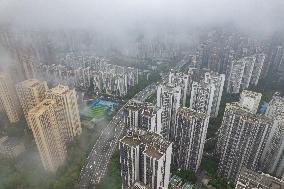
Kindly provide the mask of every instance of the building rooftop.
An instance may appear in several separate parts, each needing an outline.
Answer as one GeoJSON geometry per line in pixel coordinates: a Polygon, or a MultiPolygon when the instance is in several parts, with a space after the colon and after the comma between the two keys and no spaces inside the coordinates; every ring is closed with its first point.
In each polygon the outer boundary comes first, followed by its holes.
{"type": "Polygon", "coordinates": [[[243,90],[241,94],[241,98],[243,96],[247,97],[256,98],[261,98],[262,94],[260,93],[255,92],[247,90],[243,90]]]}
{"type": "Polygon", "coordinates": [[[134,135],[132,136],[126,136],[121,139],[121,142],[131,146],[137,146],[141,144],[141,141],[139,136],[137,134],[136,136],[134,135]]]}
{"type": "Polygon", "coordinates": [[[151,146],[151,144],[149,147],[148,145],[144,151],[144,155],[145,154],[150,157],[157,159],[160,159],[163,155],[155,146],[151,146]]]}
{"type": "Polygon", "coordinates": [[[130,132],[119,141],[123,143],[132,146],[136,146],[142,144],[146,146],[146,148],[144,152],[145,153],[151,157],[160,158],[160,154],[162,154],[166,153],[166,151],[171,144],[172,143],[162,138],[162,136],[153,132],[139,130],[137,131],[132,131],[130,132]],[[147,147],[148,148],[150,149],[147,150],[147,147]]]}
{"type": "Polygon", "coordinates": [[[23,81],[19,83],[17,84],[19,84],[26,87],[33,87],[37,85],[38,85],[39,82],[43,82],[36,79],[29,79],[24,81],[23,81]]]}
{"type": "Polygon", "coordinates": [[[128,189],[150,189],[152,188],[148,187],[144,184],[140,182],[136,182],[128,189]]]}
{"type": "Polygon", "coordinates": [[[34,114],[41,114],[48,109],[49,106],[53,106],[55,103],[55,101],[51,99],[46,99],[44,100],[39,104],[31,109],[29,112],[29,113],[34,114]]]}
{"type": "Polygon", "coordinates": [[[58,95],[67,93],[69,91],[69,87],[67,86],[61,85],[59,85],[55,87],[50,89],[49,92],[53,93],[54,94],[58,94],[58,95]]]}
{"type": "Polygon", "coordinates": [[[258,120],[263,121],[261,122],[272,123],[272,119],[271,119],[266,116],[258,114],[254,114],[250,112],[248,108],[241,106],[239,102],[233,102],[231,103],[227,103],[226,106],[225,111],[229,110],[232,111],[233,111],[238,114],[242,114],[243,115],[252,118],[250,119],[253,123],[254,122],[258,120]]]}
{"type": "Polygon", "coordinates": [[[284,181],[267,174],[262,173],[253,171],[245,168],[243,167],[238,178],[237,184],[235,189],[253,189],[251,188],[260,189],[284,189],[284,181]]]}
{"type": "Polygon", "coordinates": [[[205,113],[198,112],[190,108],[186,107],[181,107],[180,109],[179,107],[177,114],[182,114],[184,117],[189,119],[194,116],[195,117],[197,117],[205,119],[209,116],[205,113]]]}

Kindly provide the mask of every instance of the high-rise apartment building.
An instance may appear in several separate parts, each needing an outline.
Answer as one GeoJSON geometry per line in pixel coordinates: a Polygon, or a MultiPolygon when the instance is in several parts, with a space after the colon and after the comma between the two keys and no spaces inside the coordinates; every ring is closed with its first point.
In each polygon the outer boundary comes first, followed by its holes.
{"type": "Polygon", "coordinates": [[[191,80],[190,95],[190,106],[191,108],[200,112],[206,113],[212,117],[216,117],[218,116],[219,108],[223,91],[223,89],[225,81],[225,75],[210,71],[206,69],[197,70],[191,69],[189,72],[191,80]]]}
{"type": "Polygon", "coordinates": [[[20,56],[20,62],[23,69],[24,74],[26,79],[32,79],[36,77],[36,68],[35,57],[31,56],[30,56],[24,55],[26,56],[20,56]]]}
{"type": "Polygon", "coordinates": [[[271,100],[268,105],[265,115],[268,117],[279,120],[284,119],[284,97],[282,97],[281,98],[280,93],[276,92],[273,96],[271,100]]]}
{"type": "Polygon", "coordinates": [[[19,100],[25,116],[27,120],[28,113],[30,110],[42,101],[44,100],[46,91],[48,90],[47,82],[45,81],[41,81],[34,79],[28,79],[30,80],[26,80],[17,84],[16,85],[16,89],[19,99],[19,100]]]}
{"type": "Polygon", "coordinates": [[[258,109],[262,94],[260,93],[250,91],[246,90],[243,90],[240,96],[240,105],[245,108],[252,113],[255,114],[257,113],[258,109]]]}
{"type": "Polygon", "coordinates": [[[257,85],[263,69],[263,67],[265,60],[266,57],[264,53],[261,53],[256,55],[256,59],[254,67],[251,78],[250,83],[251,84],[255,86],[257,85]]]}
{"type": "Polygon", "coordinates": [[[242,83],[241,85],[242,89],[247,89],[249,86],[252,76],[253,73],[256,60],[256,57],[254,56],[248,56],[250,57],[246,57],[240,60],[243,61],[245,65],[244,72],[242,79],[242,83]]]}
{"type": "Polygon", "coordinates": [[[241,89],[246,89],[251,85],[257,85],[261,73],[265,58],[265,54],[259,53],[261,54],[257,54],[250,56],[245,57],[238,60],[232,60],[229,65],[227,73],[228,77],[227,84],[227,92],[230,93],[239,93],[241,89]]]}
{"type": "Polygon", "coordinates": [[[192,82],[191,94],[190,101],[190,107],[195,110],[199,112],[201,112],[210,115],[211,113],[212,106],[214,95],[215,90],[215,86],[214,85],[204,81],[198,82],[194,82],[196,81],[192,82]]]}
{"type": "Polygon", "coordinates": [[[171,71],[169,75],[169,84],[174,84],[181,87],[181,100],[180,104],[185,107],[187,94],[189,82],[189,75],[187,74],[176,72],[171,71]]]}
{"type": "Polygon", "coordinates": [[[72,141],[75,136],[80,135],[82,131],[79,112],[78,107],[76,94],[75,89],[69,89],[69,87],[68,86],[58,85],[58,86],[51,89],[46,92],[46,98],[49,99],[53,99],[56,103],[57,104],[56,109],[56,114],[58,122],[60,126],[60,131],[62,136],[66,142],[72,141]]]}
{"type": "Polygon", "coordinates": [[[263,171],[281,179],[284,175],[284,120],[280,121],[275,120],[275,126],[272,130],[269,140],[265,148],[262,156],[261,163],[263,171]]]}
{"type": "Polygon", "coordinates": [[[157,91],[157,106],[162,109],[162,129],[161,133],[166,139],[170,139],[171,138],[172,128],[171,130],[172,127],[175,123],[175,118],[177,110],[180,106],[181,92],[181,87],[170,84],[166,84],[162,85],[159,85],[157,91]]]}
{"type": "Polygon", "coordinates": [[[13,87],[11,80],[5,73],[1,72],[0,73],[0,99],[2,108],[5,112],[10,122],[13,123],[17,122],[20,120],[21,112],[20,104],[19,104],[15,90],[13,87]]]}
{"type": "Polygon", "coordinates": [[[142,131],[138,131],[134,132],[130,132],[120,140],[119,146],[120,150],[121,175],[122,179],[122,188],[126,189],[133,185],[137,180],[150,188],[156,189],[163,188],[167,188],[169,183],[170,177],[170,170],[172,150],[172,143],[164,139],[159,135],[155,133],[142,131]]]}
{"type": "Polygon", "coordinates": [[[242,80],[244,73],[245,66],[245,62],[242,60],[237,60],[239,61],[233,60],[230,64],[227,79],[227,92],[230,93],[239,93],[239,92],[241,88],[242,80]]]}
{"type": "Polygon", "coordinates": [[[273,121],[265,116],[253,114],[243,107],[238,103],[228,103],[225,110],[222,124],[219,130],[219,134],[218,138],[217,149],[221,156],[218,168],[218,173],[222,176],[228,179],[230,182],[235,183],[237,177],[240,172],[241,168],[244,166],[250,169],[255,170],[259,168],[260,159],[268,140],[271,130],[273,126],[273,121]]]}
{"type": "Polygon", "coordinates": [[[284,176],[284,97],[281,97],[279,93],[275,93],[267,108],[266,115],[272,119],[274,119],[275,125],[275,126],[272,130],[271,134],[269,138],[269,142],[267,144],[262,157],[262,167],[264,171],[269,173],[274,176],[281,178],[284,176]]]}
{"type": "Polygon", "coordinates": [[[127,127],[133,130],[137,130],[137,129],[154,132],[158,134],[161,134],[162,128],[162,109],[150,103],[142,102],[132,100],[125,108],[125,122],[127,127]]]}
{"type": "Polygon", "coordinates": [[[284,189],[284,181],[276,178],[270,175],[254,171],[248,169],[244,167],[243,167],[238,177],[235,189],[284,189]]]}
{"type": "Polygon", "coordinates": [[[57,115],[56,108],[57,104],[55,100],[45,99],[39,104],[30,110],[28,114],[28,120],[29,126],[32,130],[35,141],[36,142],[44,169],[50,172],[56,172],[59,166],[63,164],[67,156],[65,143],[60,133],[60,125],[57,120],[56,113],[57,115]]]}
{"type": "Polygon", "coordinates": [[[186,170],[191,170],[195,172],[197,171],[200,165],[202,157],[206,136],[209,120],[209,115],[204,113],[200,113],[189,108],[183,107],[185,108],[179,108],[176,118],[176,123],[174,128],[173,147],[173,163],[176,168],[180,168],[186,170]]]}

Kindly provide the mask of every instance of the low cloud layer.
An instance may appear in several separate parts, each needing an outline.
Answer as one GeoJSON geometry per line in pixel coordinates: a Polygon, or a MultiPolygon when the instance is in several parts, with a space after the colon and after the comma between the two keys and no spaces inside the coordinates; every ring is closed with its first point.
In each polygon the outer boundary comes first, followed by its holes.
{"type": "Polygon", "coordinates": [[[269,33],[278,30],[283,29],[284,11],[284,0],[217,0],[79,0],[0,0],[0,24],[12,26],[18,30],[23,29],[33,30],[46,29],[51,30],[70,29],[94,30],[99,32],[115,34],[138,31],[149,32],[160,32],[167,31],[172,32],[189,30],[196,27],[233,23],[240,28],[255,32],[269,33]]]}

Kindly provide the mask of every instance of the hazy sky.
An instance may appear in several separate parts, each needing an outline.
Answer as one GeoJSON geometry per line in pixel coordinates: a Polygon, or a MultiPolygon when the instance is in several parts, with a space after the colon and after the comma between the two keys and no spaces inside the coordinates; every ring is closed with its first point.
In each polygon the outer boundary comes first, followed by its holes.
{"type": "Polygon", "coordinates": [[[8,24],[18,28],[26,28],[37,29],[41,28],[56,29],[68,28],[83,29],[95,29],[104,32],[117,32],[136,29],[150,30],[185,30],[193,26],[200,26],[219,23],[218,24],[234,22],[238,26],[260,32],[274,31],[284,26],[284,0],[0,0],[0,24],[8,24]]]}

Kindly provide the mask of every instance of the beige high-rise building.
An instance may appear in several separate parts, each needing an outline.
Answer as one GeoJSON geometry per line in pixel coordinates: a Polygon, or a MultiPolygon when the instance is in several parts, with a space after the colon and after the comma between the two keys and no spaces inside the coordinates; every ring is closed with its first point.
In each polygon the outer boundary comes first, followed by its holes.
{"type": "Polygon", "coordinates": [[[6,113],[9,120],[12,123],[18,122],[20,119],[21,114],[21,110],[17,97],[16,92],[13,87],[11,80],[5,73],[1,72],[0,73],[0,99],[1,103],[0,103],[2,108],[5,112],[6,113]]]}
{"type": "Polygon", "coordinates": [[[67,154],[66,150],[66,146],[60,134],[60,126],[58,123],[56,115],[56,109],[57,105],[55,101],[56,100],[46,99],[41,102],[41,103],[37,105],[29,111],[28,116],[30,127],[32,130],[39,152],[45,170],[49,172],[56,172],[57,168],[64,163],[67,154]]]}
{"type": "Polygon", "coordinates": [[[82,131],[81,126],[80,118],[77,101],[75,89],[70,90],[68,86],[58,85],[58,86],[47,91],[46,96],[47,99],[54,99],[57,105],[57,114],[58,122],[60,126],[60,131],[62,136],[66,142],[72,141],[75,136],[80,135],[82,131]]]}
{"type": "Polygon", "coordinates": [[[25,116],[28,122],[27,116],[28,116],[29,109],[30,110],[44,100],[46,91],[48,90],[47,82],[45,81],[41,81],[34,79],[28,79],[30,80],[26,80],[17,84],[16,85],[16,89],[19,99],[21,105],[25,116]]]}

